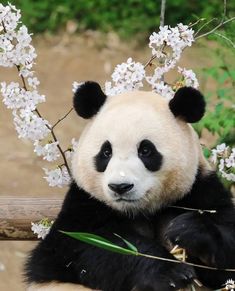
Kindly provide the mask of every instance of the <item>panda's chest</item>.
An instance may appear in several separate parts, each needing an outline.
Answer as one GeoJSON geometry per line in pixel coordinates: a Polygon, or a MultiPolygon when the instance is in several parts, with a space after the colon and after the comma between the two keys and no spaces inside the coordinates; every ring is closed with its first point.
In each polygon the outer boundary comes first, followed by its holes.
{"type": "Polygon", "coordinates": [[[155,233],[153,225],[151,221],[147,220],[135,220],[131,227],[135,233],[141,236],[149,239],[153,239],[155,237],[155,233]]]}

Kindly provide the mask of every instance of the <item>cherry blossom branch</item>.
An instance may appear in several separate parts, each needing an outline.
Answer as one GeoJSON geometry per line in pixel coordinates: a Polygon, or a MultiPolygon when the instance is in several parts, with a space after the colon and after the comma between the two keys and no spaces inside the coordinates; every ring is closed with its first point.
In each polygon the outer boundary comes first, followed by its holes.
{"type": "Polygon", "coordinates": [[[195,38],[201,30],[208,25],[214,21],[218,20],[218,18],[213,18],[211,19],[202,25],[194,34],[195,38]]]}
{"type": "MultiPolygon", "coordinates": [[[[160,21],[160,27],[163,27],[165,22],[165,14],[166,4],[166,0],[161,0],[161,6],[160,21]]],[[[152,63],[152,62],[155,58],[156,60],[157,55],[155,54],[156,55],[152,55],[151,57],[144,66],[144,70],[145,69],[150,65],[151,67],[152,63]]],[[[161,51],[162,52],[163,52],[166,45],[166,43],[165,43],[161,51]]]]}
{"type": "MultiPolygon", "coordinates": [[[[72,107],[69,111],[52,126],[48,125],[50,124],[45,124],[45,125],[48,129],[50,132],[52,136],[54,141],[57,145],[56,145],[62,157],[64,162],[64,166],[66,167],[69,174],[71,177],[71,172],[65,155],[64,152],[61,147],[55,134],[54,129],[59,123],[67,117],[72,110],[72,107]]],[[[20,77],[22,81],[23,87],[22,87],[25,91],[29,91],[27,87],[25,79],[23,75],[21,74],[20,69],[20,65],[15,64],[14,66],[16,67],[20,77]]],[[[34,109],[34,110],[41,119],[44,119],[41,114],[37,108],[34,109]]],[[[3,28],[4,33],[7,33],[7,30],[3,20],[1,23],[3,28]]]]}
{"type": "Polygon", "coordinates": [[[200,38],[205,37],[213,33],[218,29],[226,24],[235,20],[235,17],[233,17],[225,21],[220,22],[216,27],[209,31],[196,37],[195,40],[196,40],[200,38]]]}
{"type": "MultiPolygon", "coordinates": [[[[223,11],[222,17],[221,20],[219,24],[209,31],[196,37],[195,36],[195,40],[199,39],[200,38],[205,37],[213,33],[220,28],[226,24],[235,20],[235,17],[230,18],[226,20],[224,19],[226,19],[227,5],[227,0],[224,0],[223,11]]],[[[211,22],[216,19],[214,17],[213,19],[209,21],[196,32],[195,35],[197,35],[199,31],[201,31],[206,25],[207,24],[211,23],[211,22]]]]}
{"type": "Polygon", "coordinates": [[[148,68],[147,67],[152,65],[152,61],[158,56],[155,54],[154,55],[153,54],[149,60],[148,60],[144,66],[144,69],[148,68]]]}
{"type": "MultiPolygon", "coordinates": [[[[148,68],[147,67],[152,65],[152,61],[157,58],[157,54],[153,54],[149,60],[148,60],[144,66],[144,69],[148,68]]],[[[167,45],[165,41],[161,49],[160,48],[160,52],[164,54],[165,56],[166,54],[164,51],[164,50],[167,45]]]]}
{"type": "Polygon", "coordinates": [[[214,34],[224,39],[231,44],[231,45],[235,50],[235,44],[232,40],[225,36],[219,33],[215,32],[214,33],[214,34]]]}
{"type": "Polygon", "coordinates": [[[62,121],[73,111],[73,107],[71,108],[70,109],[63,117],[62,117],[52,126],[52,130],[62,121]]]}
{"type": "Polygon", "coordinates": [[[204,18],[201,18],[199,19],[193,23],[191,23],[188,25],[190,28],[205,20],[204,18]]]}
{"type": "MultiPolygon", "coordinates": [[[[49,130],[50,131],[53,138],[54,142],[58,142],[58,140],[54,132],[54,129],[57,124],[62,121],[65,117],[69,115],[69,114],[72,110],[71,108],[70,111],[63,116],[63,117],[58,120],[54,126],[50,127],[47,123],[46,126],[49,130]]],[[[65,167],[66,167],[69,174],[71,177],[71,172],[65,155],[64,152],[61,147],[59,143],[57,143],[57,147],[59,151],[60,152],[64,162],[65,167]]],[[[23,77],[21,73],[20,76],[23,84],[23,88],[27,91],[28,91],[24,77],[23,77]]],[[[37,108],[34,110],[40,118],[44,119],[38,109],[37,108]]],[[[20,67],[17,65],[15,65],[19,73],[20,73],[20,67]]],[[[4,31],[5,33],[7,32],[4,27],[4,31]]]]}

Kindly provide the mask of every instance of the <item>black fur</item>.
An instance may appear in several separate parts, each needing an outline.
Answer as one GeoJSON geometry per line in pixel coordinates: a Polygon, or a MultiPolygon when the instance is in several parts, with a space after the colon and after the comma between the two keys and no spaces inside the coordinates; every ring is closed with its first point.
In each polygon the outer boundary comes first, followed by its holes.
{"type": "MultiPolygon", "coordinates": [[[[132,217],[116,211],[96,200],[83,190],[72,184],[58,217],[54,223],[49,234],[32,252],[26,266],[26,274],[28,282],[47,282],[54,281],[80,283],[94,289],[100,289],[104,291],[116,291],[145,290],[168,291],[183,288],[190,283],[195,275],[193,268],[183,264],[178,264],[144,258],[113,253],[84,243],[68,237],[58,231],[58,230],[88,232],[100,235],[121,246],[125,246],[123,242],[112,233],[117,233],[128,240],[136,246],[140,252],[168,258],[174,258],[168,253],[166,239],[185,247],[191,261],[221,268],[235,268],[235,210],[233,206],[230,193],[225,190],[214,174],[204,177],[199,173],[191,191],[175,205],[203,209],[217,209],[215,214],[183,210],[169,207],[153,215],[139,215],[132,217]]],[[[208,270],[196,268],[196,274],[200,281],[209,287],[218,288],[229,278],[235,280],[235,273],[208,270]]]]}
{"type": "Polygon", "coordinates": [[[112,147],[109,141],[105,141],[101,147],[101,148],[99,152],[95,157],[94,159],[95,161],[95,166],[97,171],[99,172],[103,172],[105,171],[108,164],[112,156],[112,147]]]}
{"type": "Polygon", "coordinates": [[[203,95],[197,90],[195,88],[189,87],[182,87],[175,93],[174,98],[170,100],[169,105],[170,109],[175,116],[178,117],[178,116],[185,120],[185,121],[189,123],[193,123],[199,121],[203,116],[205,112],[205,106],[206,106],[203,95]]]}
{"type": "Polygon", "coordinates": [[[163,159],[162,155],[158,152],[155,146],[151,141],[147,140],[143,140],[140,144],[138,150],[138,155],[139,157],[142,161],[146,168],[150,171],[155,171],[159,170],[162,164],[162,159],[163,159]]]}
{"type": "Polygon", "coordinates": [[[103,92],[99,84],[95,82],[91,81],[88,81],[79,86],[74,95],[73,104],[76,111],[78,115],[86,119],[88,119],[94,116],[98,112],[105,102],[106,98],[107,98],[105,94],[103,92]]]}

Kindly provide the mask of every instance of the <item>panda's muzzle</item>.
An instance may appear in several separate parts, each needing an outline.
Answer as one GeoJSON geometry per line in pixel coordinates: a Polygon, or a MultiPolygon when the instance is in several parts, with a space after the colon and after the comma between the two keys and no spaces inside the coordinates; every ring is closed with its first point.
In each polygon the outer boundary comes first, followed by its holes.
{"type": "Polygon", "coordinates": [[[119,184],[111,183],[107,185],[109,186],[108,187],[114,192],[120,195],[122,195],[131,190],[134,186],[134,184],[121,183],[119,184]]]}

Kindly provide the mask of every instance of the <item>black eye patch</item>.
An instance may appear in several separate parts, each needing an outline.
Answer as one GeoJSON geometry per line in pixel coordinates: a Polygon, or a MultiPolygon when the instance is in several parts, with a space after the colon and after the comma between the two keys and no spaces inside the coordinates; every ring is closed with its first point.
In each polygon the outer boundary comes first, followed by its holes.
{"type": "Polygon", "coordinates": [[[103,172],[105,171],[108,164],[112,156],[112,147],[109,141],[105,141],[101,147],[99,153],[95,156],[94,161],[95,159],[95,166],[97,171],[99,172],[103,172]]]}
{"type": "Polygon", "coordinates": [[[162,155],[158,152],[154,144],[150,141],[146,139],[144,140],[142,140],[138,148],[138,156],[141,160],[146,168],[150,171],[155,171],[159,170],[162,164],[162,159],[163,159],[162,155]]]}

